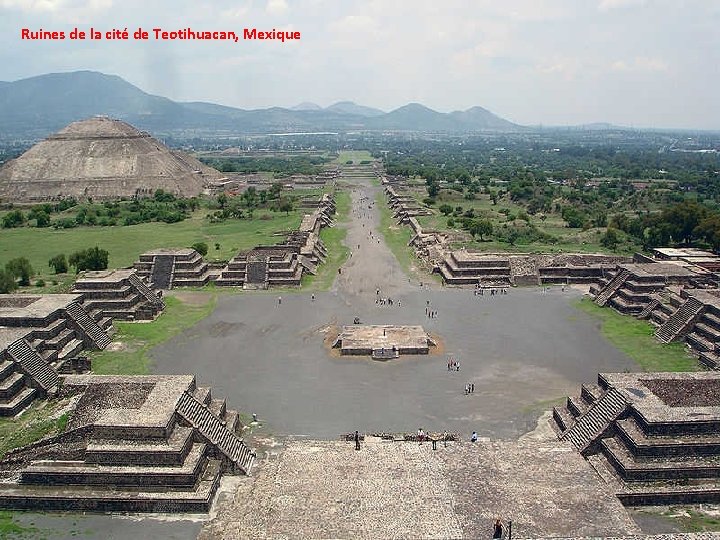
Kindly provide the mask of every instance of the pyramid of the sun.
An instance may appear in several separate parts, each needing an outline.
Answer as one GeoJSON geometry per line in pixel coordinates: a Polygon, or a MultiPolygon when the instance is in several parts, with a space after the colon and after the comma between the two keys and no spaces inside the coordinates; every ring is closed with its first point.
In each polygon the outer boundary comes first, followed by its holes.
{"type": "Polygon", "coordinates": [[[71,197],[78,199],[113,199],[122,197],[147,196],[160,189],[178,196],[188,197],[200,194],[209,183],[223,178],[221,174],[188,155],[170,150],[156,139],[124,122],[103,117],[96,117],[73,123],[34,146],[20,156],[0,168],[0,199],[7,201],[34,201],[59,199],[71,197]]]}

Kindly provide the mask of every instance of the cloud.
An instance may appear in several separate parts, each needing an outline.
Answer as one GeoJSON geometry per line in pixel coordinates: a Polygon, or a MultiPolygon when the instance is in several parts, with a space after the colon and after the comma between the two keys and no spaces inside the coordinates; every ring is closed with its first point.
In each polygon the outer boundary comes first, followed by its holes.
{"type": "Polygon", "coordinates": [[[268,0],[266,7],[266,12],[272,15],[280,15],[284,13],[288,10],[288,5],[286,0],[268,0]]]}
{"type": "Polygon", "coordinates": [[[610,70],[618,72],[665,72],[669,70],[669,67],[667,63],[661,59],[648,57],[635,57],[634,59],[628,60],[618,60],[610,64],[610,70]]]}
{"type": "Polygon", "coordinates": [[[644,6],[647,0],[600,0],[598,7],[599,11],[607,11],[620,8],[626,8],[638,6],[644,6]]]}

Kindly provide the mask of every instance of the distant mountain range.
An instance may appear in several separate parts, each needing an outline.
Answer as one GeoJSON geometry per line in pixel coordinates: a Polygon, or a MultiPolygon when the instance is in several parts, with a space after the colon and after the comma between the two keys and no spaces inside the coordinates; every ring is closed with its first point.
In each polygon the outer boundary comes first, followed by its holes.
{"type": "Polygon", "coordinates": [[[12,82],[0,82],[0,137],[41,137],[58,130],[71,122],[98,115],[104,115],[124,120],[139,128],[156,133],[168,133],[192,130],[204,134],[236,134],[371,130],[440,132],[521,131],[523,127],[503,119],[481,107],[447,113],[441,113],[414,102],[387,113],[349,101],[342,101],[325,108],[312,103],[302,103],[294,107],[247,110],[204,102],[179,102],[146,93],[119,77],[91,71],[47,74],[12,82]]]}

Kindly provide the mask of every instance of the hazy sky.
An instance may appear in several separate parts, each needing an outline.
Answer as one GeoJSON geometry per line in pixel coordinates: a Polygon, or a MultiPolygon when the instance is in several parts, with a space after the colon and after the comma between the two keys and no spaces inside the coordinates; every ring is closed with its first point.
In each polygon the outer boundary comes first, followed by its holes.
{"type": "Polygon", "coordinates": [[[519,124],[567,124],[607,122],[638,127],[720,128],[720,0],[292,0],[176,1],[102,0],[0,0],[0,80],[11,81],[44,73],[88,69],[118,75],[148,92],[183,101],[208,101],[245,108],[291,106],[306,100],[325,106],[342,99],[388,110],[416,101],[443,112],[479,105],[519,124]],[[299,30],[302,36],[299,42],[191,42],[21,41],[21,28],[70,31],[75,25],[81,29],[144,28],[215,30],[270,29],[299,30]]]}

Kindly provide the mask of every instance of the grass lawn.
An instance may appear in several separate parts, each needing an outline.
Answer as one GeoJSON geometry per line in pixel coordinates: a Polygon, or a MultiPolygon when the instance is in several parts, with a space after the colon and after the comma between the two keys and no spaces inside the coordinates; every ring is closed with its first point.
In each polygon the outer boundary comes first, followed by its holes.
{"type": "Polygon", "coordinates": [[[598,306],[588,298],[584,298],[575,302],[575,306],[581,310],[599,319],[602,325],[601,329],[602,333],[609,341],[639,364],[644,371],[655,372],[674,372],[697,371],[701,369],[697,360],[689,355],[683,343],[662,344],[653,337],[655,329],[650,323],[627,316],[622,315],[610,308],[598,306]]]}
{"type": "Polygon", "coordinates": [[[335,161],[340,164],[345,164],[349,161],[352,161],[356,165],[361,163],[361,161],[372,161],[373,159],[369,151],[362,150],[360,151],[341,151],[335,161]]]}
{"type": "Polygon", "coordinates": [[[58,415],[59,410],[68,402],[55,400],[50,401],[42,400],[37,400],[31,407],[15,418],[0,418],[0,459],[10,450],[35,442],[48,435],[54,435],[65,430],[68,418],[67,414],[58,415]]]}
{"type": "Polygon", "coordinates": [[[419,262],[415,255],[414,249],[408,245],[412,237],[412,229],[408,226],[402,225],[398,225],[392,215],[392,210],[388,207],[387,202],[383,193],[379,192],[376,199],[377,205],[380,211],[380,230],[384,237],[386,243],[400,264],[406,274],[420,280],[439,279],[438,276],[429,274],[421,269],[419,262]]]}
{"type": "Polygon", "coordinates": [[[210,223],[205,218],[206,210],[199,210],[190,218],[182,222],[172,224],[158,223],[147,223],[130,226],[99,227],[82,227],[61,230],[29,228],[0,229],[0,268],[9,260],[21,256],[27,257],[38,275],[33,279],[33,283],[40,277],[49,284],[55,277],[48,266],[48,259],[62,252],[68,256],[75,251],[98,245],[109,252],[109,269],[131,266],[143,252],[157,248],[190,247],[193,243],[203,241],[209,245],[208,260],[229,260],[241,250],[247,250],[259,244],[277,243],[285,237],[277,235],[298,228],[304,212],[298,210],[289,213],[256,211],[254,220],[230,220],[220,223],[210,223]],[[215,243],[220,244],[220,250],[215,249],[215,243]]]}
{"type": "Polygon", "coordinates": [[[215,307],[218,293],[199,292],[195,293],[179,292],[177,296],[165,296],[166,310],[154,321],[145,323],[116,321],[114,324],[117,331],[113,339],[113,344],[119,344],[119,349],[88,352],[92,362],[92,369],[94,374],[146,374],[150,372],[151,360],[148,355],[149,350],[195,324],[210,314],[215,307]],[[187,299],[189,295],[194,295],[192,303],[187,299]]]}
{"type": "Polygon", "coordinates": [[[318,267],[318,273],[314,276],[308,274],[304,275],[301,282],[304,290],[308,286],[313,290],[327,290],[332,286],[339,267],[347,261],[350,250],[343,242],[347,233],[346,223],[349,219],[349,215],[351,204],[351,197],[348,191],[344,190],[335,192],[336,209],[337,213],[335,227],[324,227],[320,232],[320,237],[329,253],[325,262],[318,267]]]}

